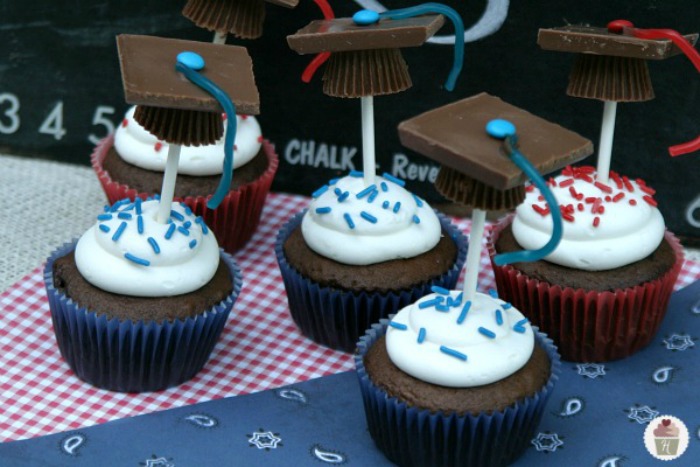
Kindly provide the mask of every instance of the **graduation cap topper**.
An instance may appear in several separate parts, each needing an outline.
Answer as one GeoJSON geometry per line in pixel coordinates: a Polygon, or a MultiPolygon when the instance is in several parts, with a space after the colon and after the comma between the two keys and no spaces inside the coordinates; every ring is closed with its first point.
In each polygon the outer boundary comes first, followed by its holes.
{"type": "Polygon", "coordinates": [[[404,146],[439,162],[441,166],[435,185],[438,191],[449,199],[472,206],[472,228],[466,266],[464,293],[467,299],[475,295],[481,246],[487,209],[513,208],[524,199],[523,184],[528,178],[540,189],[552,213],[553,229],[551,240],[540,249],[497,255],[494,260],[497,264],[539,260],[553,251],[561,240],[562,222],[557,202],[539,172],[547,173],[562,168],[591,154],[594,147],[590,141],[571,131],[527,112],[486,93],[482,93],[424,113],[399,124],[399,138],[404,146]]]}
{"type": "Polygon", "coordinates": [[[216,192],[206,205],[212,209],[219,205],[229,188],[232,176],[233,150],[236,132],[236,113],[259,114],[259,97],[252,70],[252,62],[245,48],[148,36],[119,35],[117,41],[126,102],[138,105],[133,117],[149,132],[170,143],[161,197],[162,214],[158,218],[167,219],[173,194],[181,145],[192,145],[211,144],[223,135],[221,112],[225,112],[227,129],[224,142],[224,165],[221,182],[216,192]]]}
{"type": "Polygon", "coordinates": [[[242,39],[256,39],[262,35],[265,16],[266,3],[270,3],[288,8],[295,8],[300,0],[188,0],[182,11],[182,15],[194,22],[197,26],[215,32],[214,43],[225,43],[227,34],[231,34],[242,39]]]}

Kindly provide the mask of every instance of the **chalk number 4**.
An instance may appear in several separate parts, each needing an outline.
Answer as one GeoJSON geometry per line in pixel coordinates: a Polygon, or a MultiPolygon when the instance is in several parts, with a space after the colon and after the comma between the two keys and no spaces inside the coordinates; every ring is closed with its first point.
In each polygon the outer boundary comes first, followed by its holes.
{"type": "Polygon", "coordinates": [[[66,133],[66,131],[63,126],[63,102],[59,101],[46,118],[41,125],[38,131],[43,134],[51,135],[57,140],[61,140],[66,133]]]}

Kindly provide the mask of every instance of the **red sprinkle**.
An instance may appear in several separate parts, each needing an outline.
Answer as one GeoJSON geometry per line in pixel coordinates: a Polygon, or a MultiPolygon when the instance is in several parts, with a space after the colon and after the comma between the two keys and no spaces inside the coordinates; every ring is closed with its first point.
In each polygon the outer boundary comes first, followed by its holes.
{"type": "Polygon", "coordinates": [[[538,201],[544,201],[545,199],[543,195],[539,195],[538,197],[538,201]]]}
{"type": "Polygon", "coordinates": [[[623,179],[622,179],[626,189],[630,192],[634,192],[634,187],[626,176],[623,176],[623,179]]]}
{"type": "Polygon", "coordinates": [[[585,174],[581,174],[577,177],[589,183],[593,183],[593,179],[589,176],[585,174]]]}
{"type": "Polygon", "coordinates": [[[609,186],[598,181],[595,181],[594,184],[597,187],[601,190],[607,193],[612,193],[612,188],[609,186]]]}
{"type": "Polygon", "coordinates": [[[529,192],[533,192],[535,188],[534,185],[528,185],[525,187],[525,191],[529,193],[529,192]]]}
{"type": "Polygon", "coordinates": [[[598,212],[599,212],[599,208],[601,207],[601,202],[602,202],[601,198],[596,198],[595,202],[593,204],[591,211],[594,214],[598,212]]]}
{"type": "Polygon", "coordinates": [[[644,201],[645,201],[652,206],[656,207],[657,206],[657,202],[650,196],[646,195],[644,196],[643,197],[644,201]]]}
{"type": "Polygon", "coordinates": [[[259,137],[258,135],[257,141],[258,143],[262,143],[263,141],[263,137],[261,134],[259,137]]]}
{"type": "Polygon", "coordinates": [[[637,203],[635,199],[630,199],[629,202],[630,205],[635,206],[637,203]]]}
{"type": "Polygon", "coordinates": [[[606,202],[610,202],[612,198],[609,196],[605,196],[605,198],[604,198],[606,202]]]}
{"type": "Polygon", "coordinates": [[[222,113],[221,116],[223,121],[226,121],[227,119],[228,118],[226,113],[222,113]]]}
{"type": "Polygon", "coordinates": [[[557,186],[557,184],[556,180],[552,177],[551,176],[548,180],[548,184],[555,187],[557,186]]]}
{"type": "Polygon", "coordinates": [[[599,198],[593,197],[587,197],[586,196],[585,201],[587,204],[593,203],[599,198]]]}
{"type": "Polygon", "coordinates": [[[541,206],[534,204],[533,203],[532,207],[537,213],[544,217],[545,216],[550,212],[548,208],[542,208],[541,206]]]}
{"type": "Polygon", "coordinates": [[[561,171],[562,175],[568,176],[572,176],[573,174],[572,166],[568,165],[561,171]]]}
{"type": "Polygon", "coordinates": [[[160,142],[156,142],[154,146],[154,150],[157,152],[160,152],[163,146],[164,145],[160,142]]]}
{"type": "Polygon", "coordinates": [[[234,151],[237,151],[238,150],[237,145],[234,144],[234,151]]]}
{"type": "Polygon", "coordinates": [[[572,185],[576,181],[572,178],[568,179],[567,179],[559,183],[559,186],[563,188],[564,187],[566,187],[572,185]]]}
{"type": "Polygon", "coordinates": [[[583,211],[584,209],[584,205],[582,203],[578,203],[577,206],[578,211],[583,211]]]}
{"type": "Polygon", "coordinates": [[[656,192],[657,191],[652,188],[642,184],[639,185],[639,186],[642,191],[650,195],[654,195],[656,192]]]}
{"type": "Polygon", "coordinates": [[[594,216],[593,225],[594,227],[598,227],[598,226],[600,222],[600,219],[597,215],[595,218],[594,216]]]}
{"type": "Polygon", "coordinates": [[[610,178],[615,182],[616,186],[618,189],[622,189],[623,187],[622,181],[617,173],[613,171],[610,171],[610,178]]]}
{"type": "Polygon", "coordinates": [[[125,117],[122,122],[122,127],[127,127],[128,125],[128,121],[125,117]]]}
{"type": "Polygon", "coordinates": [[[570,222],[574,222],[575,218],[571,214],[567,213],[562,213],[562,218],[567,221],[570,222]]]}
{"type": "Polygon", "coordinates": [[[619,193],[615,195],[612,199],[613,202],[617,202],[621,200],[621,199],[625,197],[625,193],[623,192],[619,192],[619,193]]]}
{"type": "Polygon", "coordinates": [[[248,117],[248,115],[243,114],[239,115],[241,116],[241,119],[246,120],[248,117]]]}
{"type": "Polygon", "coordinates": [[[605,207],[601,205],[601,206],[598,207],[598,213],[600,214],[604,214],[605,210],[605,207]]]}

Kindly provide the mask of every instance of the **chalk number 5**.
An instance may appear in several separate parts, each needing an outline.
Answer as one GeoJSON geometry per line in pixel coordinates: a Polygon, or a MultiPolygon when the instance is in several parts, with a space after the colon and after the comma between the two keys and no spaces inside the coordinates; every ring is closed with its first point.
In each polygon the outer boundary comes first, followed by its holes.
{"type": "Polygon", "coordinates": [[[0,96],[0,133],[5,134],[11,134],[17,131],[20,126],[20,119],[18,114],[20,107],[19,99],[14,94],[8,93],[2,93],[0,96]],[[4,105],[8,102],[8,106],[4,105]]]}
{"type": "Polygon", "coordinates": [[[95,111],[92,122],[93,125],[102,125],[105,129],[105,134],[102,136],[98,136],[93,133],[88,136],[88,140],[93,144],[97,144],[101,139],[115,131],[114,123],[106,116],[115,114],[115,108],[110,106],[98,106],[95,111]]]}

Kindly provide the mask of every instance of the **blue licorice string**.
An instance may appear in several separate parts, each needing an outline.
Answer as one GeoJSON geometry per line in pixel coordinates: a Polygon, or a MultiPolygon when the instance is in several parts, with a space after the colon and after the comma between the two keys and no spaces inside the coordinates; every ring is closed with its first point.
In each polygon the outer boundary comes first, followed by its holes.
{"type": "Polygon", "coordinates": [[[550,190],[546,182],[535,168],[520,151],[517,150],[517,135],[510,135],[506,137],[509,144],[507,144],[509,157],[527,176],[536,186],[544,197],[551,214],[553,225],[552,235],[549,241],[542,248],[535,250],[528,250],[498,254],[494,258],[494,263],[499,266],[518,262],[527,262],[538,261],[553,252],[560,242],[563,231],[563,223],[561,213],[556,199],[550,190]]]}
{"type": "Polygon", "coordinates": [[[463,66],[464,52],[464,26],[460,15],[455,10],[448,6],[438,3],[431,2],[406,8],[386,11],[379,14],[380,18],[399,19],[403,19],[431,13],[437,13],[446,16],[453,24],[455,31],[455,41],[453,65],[444,87],[449,91],[452,91],[461,72],[463,66]]]}
{"type": "Polygon", "coordinates": [[[214,210],[223,200],[229,190],[232,178],[233,168],[233,155],[234,145],[237,128],[236,110],[235,105],[230,98],[227,93],[210,80],[182,63],[176,62],[176,70],[184,74],[187,79],[210,94],[217,100],[224,110],[227,116],[226,133],[224,143],[224,160],[222,177],[215,193],[207,202],[207,207],[214,210]]]}

